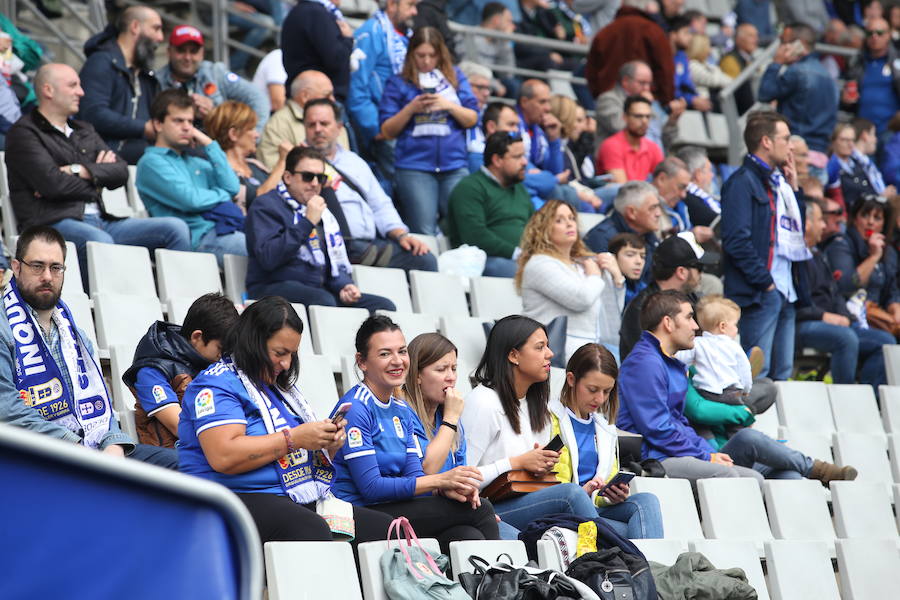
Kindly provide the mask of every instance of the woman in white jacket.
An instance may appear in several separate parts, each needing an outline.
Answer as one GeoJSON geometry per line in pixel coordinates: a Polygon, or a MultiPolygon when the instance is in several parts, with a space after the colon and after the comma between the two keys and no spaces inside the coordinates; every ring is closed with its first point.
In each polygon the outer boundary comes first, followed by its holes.
{"type": "Polygon", "coordinates": [[[602,343],[617,347],[619,340],[618,330],[625,297],[625,279],[614,256],[608,253],[596,255],[588,250],[578,235],[577,216],[567,203],[557,200],[550,200],[532,216],[523,233],[521,244],[522,250],[515,282],[522,297],[523,314],[545,324],[562,315],[568,316],[566,348],[553,348],[554,352],[564,351],[567,357],[585,343],[602,343]]]}
{"type": "Polygon", "coordinates": [[[598,515],[620,534],[631,539],[664,537],[659,501],[655,495],[647,493],[629,494],[629,484],[606,485],[620,470],[615,422],[618,406],[616,383],[618,368],[612,354],[600,344],[585,344],[574,353],[567,363],[566,378],[559,400],[550,402],[551,418],[551,437],[559,433],[565,445],[553,470],[561,482],[579,484],[592,499],[597,509],[598,515]]]}

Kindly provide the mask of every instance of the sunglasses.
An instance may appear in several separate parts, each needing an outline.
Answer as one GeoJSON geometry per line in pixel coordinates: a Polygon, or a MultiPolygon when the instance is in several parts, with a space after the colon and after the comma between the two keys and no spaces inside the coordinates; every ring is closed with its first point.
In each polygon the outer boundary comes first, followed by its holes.
{"type": "Polygon", "coordinates": [[[324,173],[318,173],[307,171],[292,171],[292,174],[297,175],[301,177],[303,182],[309,183],[316,179],[320,185],[324,185],[328,180],[328,175],[324,173]]]}
{"type": "Polygon", "coordinates": [[[879,29],[877,30],[866,30],[866,33],[865,31],[867,37],[872,37],[876,35],[885,35],[889,32],[886,30],[879,29]]]}

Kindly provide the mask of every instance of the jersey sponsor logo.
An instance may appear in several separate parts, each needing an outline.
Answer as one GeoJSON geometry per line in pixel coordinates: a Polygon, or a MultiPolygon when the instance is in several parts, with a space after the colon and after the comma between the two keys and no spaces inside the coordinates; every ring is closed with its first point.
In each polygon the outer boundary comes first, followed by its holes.
{"type": "Polygon", "coordinates": [[[152,395],[157,404],[162,402],[167,399],[167,396],[164,388],[160,385],[154,385],[152,389],[152,395]]]}
{"type": "Polygon", "coordinates": [[[395,415],[392,419],[395,431],[398,437],[405,438],[405,433],[401,421],[399,417],[395,415]]]}
{"type": "Polygon", "coordinates": [[[208,388],[204,388],[199,392],[195,398],[195,407],[196,417],[199,418],[213,414],[215,412],[214,397],[213,391],[208,388]]]}
{"type": "Polygon", "coordinates": [[[347,433],[347,443],[349,448],[357,448],[362,446],[363,442],[361,431],[358,427],[351,427],[347,433]]]}

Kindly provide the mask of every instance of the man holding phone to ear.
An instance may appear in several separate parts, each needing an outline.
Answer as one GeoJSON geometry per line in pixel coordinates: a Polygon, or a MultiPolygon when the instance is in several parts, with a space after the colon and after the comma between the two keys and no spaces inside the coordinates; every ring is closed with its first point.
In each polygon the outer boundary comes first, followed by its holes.
{"type": "Polygon", "coordinates": [[[839,101],[839,95],[837,85],[820,61],[819,54],[813,50],[818,36],[812,28],[804,24],[797,24],[790,27],[792,40],[783,42],[777,50],[772,62],[761,77],[757,98],[762,102],[778,101],[778,109],[790,122],[792,133],[801,136],[809,145],[809,162],[811,175],[821,179],[824,175],[828,159],[826,154],[835,124],[839,101]]]}

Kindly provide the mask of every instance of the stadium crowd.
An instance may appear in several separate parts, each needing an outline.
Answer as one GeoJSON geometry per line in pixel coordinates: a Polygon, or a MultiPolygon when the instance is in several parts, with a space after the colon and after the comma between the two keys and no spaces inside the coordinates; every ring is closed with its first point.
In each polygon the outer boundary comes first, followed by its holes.
{"type": "MultiPolygon", "coordinates": [[[[252,514],[263,540],[383,539],[391,518],[406,515],[420,535],[440,540],[516,538],[534,520],[556,512],[603,520],[628,539],[663,537],[660,499],[611,481],[622,468],[616,429],[642,436],[641,459],[659,460],[669,477],[811,478],[823,482],[856,478],[856,469],[804,454],[751,426],[775,402],[774,382],[794,378],[803,348],[831,357],[818,375],[837,383],[886,384],[882,347],[900,336],[900,57],[900,2],[778,2],[781,25],[771,20],[768,0],[740,0],[716,28],[680,0],[446,2],[387,0],[354,32],[336,0],[301,0],[285,14],[268,14],[282,27],[279,47],[261,62],[253,82],[244,77],[248,56],[233,56],[230,65],[205,60],[206,40],[196,27],[182,23],[166,34],[159,14],[149,6],[130,6],[105,30],[85,42],[85,65],[19,65],[0,49],[0,121],[11,204],[19,229],[0,327],[0,420],[115,455],[138,459],[215,481],[235,492],[252,514]],[[181,325],[157,322],[140,342],[124,380],[135,396],[137,441],[120,431],[95,350],[60,296],[66,275],[66,240],[74,243],[86,279],[88,241],[140,246],[248,257],[246,308],[214,293],[195,300],[181,325]],[[393,300],[361,290],[352,279],[353,264],[437,272],[440,261],[417,234],[445,237],[450,246],[480,249],[484,275],[513,278],[524,312],[493,322],[475,373],[461,373],[452,332],[405,337],[399,325],[377,310],[397,310],[393,300]],[[371,314],[355,335],[355,363],[362,381],[346,383],[334,414],[315,414],[297,383],[304,325],[290,303],[366,308],[371,314]],[[747,68],[770,40],[778,45],[771,60],[733,93],[744,118],[742,165],[725,165],[703,148],[679,143],[679,123],[687,111],[721,112],[720,92],[747,68]],[[447,20],[586,45],[585,57],[484,36],[465,48],[450,33],[447,20]],[[558,485],[493,503],[479,493],[514,470],[555,475],[558,485]],[[547,81],[492,73],[489,66],[565,70],[587,78],[571,97],[553,94],[547,81]],[[106,212],[103,192],[125,186],[131,164],[147,215],[122,219],[106,212]],[[567,371],[560,397],[550,397],[549,372],[554,354],[567,371]],[[818,41],[859,50],[852,58],[817,52],[818,41]],[[167,63],[154,71],[155,49],[167,39],[167,63]],[[457,376],[472,377],[474,389],[464,397],[456,390],[457,376]],[[579,213],[603,219],[580,235],[579,213]],[[544,448],[558,434],[564,443],[559,451],[544,448]]],[[[262,34],[238,19],[250,45],[262,34]]]]}

